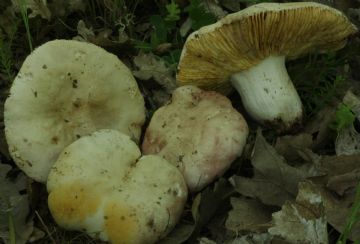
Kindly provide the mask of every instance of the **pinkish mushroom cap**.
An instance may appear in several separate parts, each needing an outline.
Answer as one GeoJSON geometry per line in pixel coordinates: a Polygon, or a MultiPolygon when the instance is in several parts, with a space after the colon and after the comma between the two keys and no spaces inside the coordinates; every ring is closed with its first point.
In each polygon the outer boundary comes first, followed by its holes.
{"type": "Polygon", "coordinates": [[[231,102],[224,96],[216,92],[210,91],[205,91],[193,86],[183,86],[174,91],[171,103],[158,109],[154,114],[146,131],[145,137],[142,146],[143,153],[160,155],[172,164],[176,165],[183,174],[190,191],[198,191],[218,177],[222,175],[231,164],[235,158],[241,155],[248,133],[248,126],[242,115],[233,108],[231,102]]]}

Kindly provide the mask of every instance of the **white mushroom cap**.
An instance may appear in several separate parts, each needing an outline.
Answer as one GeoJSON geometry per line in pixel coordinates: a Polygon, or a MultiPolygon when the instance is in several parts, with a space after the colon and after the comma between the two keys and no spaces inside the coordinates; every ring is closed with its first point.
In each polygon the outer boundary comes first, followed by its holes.
{"type": "Polygon", "coordinates": [[[78,140],[66,147],[52,168],[48,177],[47,188],[49,193],[48,202],[51,213],[58,224],[66,229],[83,230],[92,236],[96,236],[105,241],[109,240],[113,243],[153,243],[166,235],[176,224],[182,212],[187,196],[187,190],[185,182],[181,174],[175,167],[159,156],[145,156],[140,158],[141,154],[136,144],[127,136],[115,130],[101,130],[78,140]]]}
{"type": "Polygon", "coordinates": [[[211,91],[204,91],[193,86],[183,86],[174,91],[171,103],[157,110],[154,114],[146,131],[145,137],[142,146],[143,154],[155,154],[161,156],[173,164],[177,166],[184,176],[190,191],[198,191],[217,177],[222,175],[231,164],[235,158],[241,155],[248,133],[248,126],[242,115],[233,108],[230,101],[224,96],[218,93],[211,91]]]}
{"type": "Polygon", "coordinates": [[[99,129],[116,129],[130,136],[135,140],[139,139],[141,128],[145,118],[144,100],[130,71],[116,56],[107,52],[101,48],[89,43],[65,40],[54,40],[46,43],[35,50],[32,54],[27,57],[15,79],[5,104],[5,130],[10,152],[17,165],[30,177],[41,182],[45,182],[50,168],[57,158],[60,152],[68,145],[83,135],[87,135],[99,129]]]}

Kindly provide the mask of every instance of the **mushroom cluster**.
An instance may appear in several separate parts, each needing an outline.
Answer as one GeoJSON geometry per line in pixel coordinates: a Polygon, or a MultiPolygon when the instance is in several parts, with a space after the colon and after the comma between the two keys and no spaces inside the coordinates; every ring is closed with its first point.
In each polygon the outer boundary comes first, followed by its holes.
{"type": "Polygon", "coordinates": [[[56,222],[65,229],[85,231],[90,235],[114,243],[153,243],[164,237],[175,225],[180,217],[184,207],[188,191],[184,178],[178,169],[161,157],[153,155],[141,157],[141,153],[137,145],[145,118],[144,100],[130,71],[116,56],[92,44],[66,40],[54,40],[46,43],[36,49],[25,61],[13,84],[5,104],[5,130],[10,153],[16,164],[31,178],[37,181],[47,183],[49,208],[56,222]]]}
{"type": "Polygon", "coordinates": [[[145,120],[144,100],[130,71],[116,56],[92,44],[66,40],[50,41],[39,47],[27,58],[15,79],[4,108],[5,131],[10,153],[15,162],[30,178],[47,184],[49,210],[58,224],[67,229],[84,231],[97,238],[114,243],[154,243],[167,235],[176,224],[182,213],[189,192],[199,191],[223,174],[235,159],[241,155],[249,132],[248,126],[242,115],[232,107],[230,100],[216,91],[207,91],[199,88],[222,91],[228,90],[230,80],[239,93],[249,114],[261,123],[270,122],[282,131],[294,127],[302,119],[302,103],[286,71],[285,61],[313,51],[325,52],[340,49],[345,45],[347,37],[357,30],[340,11],[315,3],[293,3],[281,4],[267,3],[253,6],[234,14],[230,14],[215,24],[202,28],[189,36],[183,49],[178,69],[177,80],[181,86],[175,90],[169,103],[155,111],[144,136],[144,140],[140,143],[141,128],[145,120]]]}
{"type": "Polygon", "coordinates": [[[285,59],[293,59],[310,52],[325,52],[337,50],[345,46],[348,37],[356,32],[357,28],[340,11],[322,4],[307,2],[299,2],[297,3],[265,3],[254,5],[241,11],[228,15],[216,23],[202,28],[190,35],[187,39],[182,52],[178,68],[177,82],[181,85],[191,84],[207,89],[219,90],[225,92],[229,90],[230,84],[229,80],[239,93],[247,112],[256,120],[262,123],[272,124],[280,131],[286,131],[298,125],[302,119],[303,110],[301,101],[290,79],[285,66],[285,59]]]}

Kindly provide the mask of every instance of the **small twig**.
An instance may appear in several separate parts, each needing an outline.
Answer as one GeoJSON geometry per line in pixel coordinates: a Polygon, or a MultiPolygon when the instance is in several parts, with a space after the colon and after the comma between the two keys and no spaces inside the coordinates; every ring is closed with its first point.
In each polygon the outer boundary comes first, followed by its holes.
{"type": "Polygon", "coordinates": [[[56,242],[52,236],[52,235],[49,230],[48,228],[39,214],[38,211],[35,210],[35,213],[40,222],[44,228],[49,238],[53,244],[56,244],[56,242]]]}

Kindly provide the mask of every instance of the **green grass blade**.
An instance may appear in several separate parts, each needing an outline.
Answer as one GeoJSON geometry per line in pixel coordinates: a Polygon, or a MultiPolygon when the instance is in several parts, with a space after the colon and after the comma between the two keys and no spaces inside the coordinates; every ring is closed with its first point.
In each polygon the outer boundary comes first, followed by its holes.
{"type": "Polygon", "coordinates": [[[27,8],[25,0],[20,0],[20,5],[19,3],[21,15],[25,26],[26,30],[27,37],[30,51],[32,52],[33,50],[32,40],[30,31],[29,20],[28,15],[27,8]]]}
{"type": "Polygon", "coordinates": [[[8,213],[8,218],[9,234],[9,239],[11,244],[16,244],[16,239],[15,228],[13,218],[11,212],[8,213]]]}
{"type": "MultiPolygon", "coordinates": [[[[351,232],[353,228],[360,220],[360,183],[359,181],[356,192],[354,204],[353,204],[350,215],[348,218],[345,229],[344,230],[341,234],[338,240],[337,239],[337,244],[345,244],[347,239],[351,232]]],[[[354,243],[359,243],[360,240],[358,240],[354,243]]]]}

